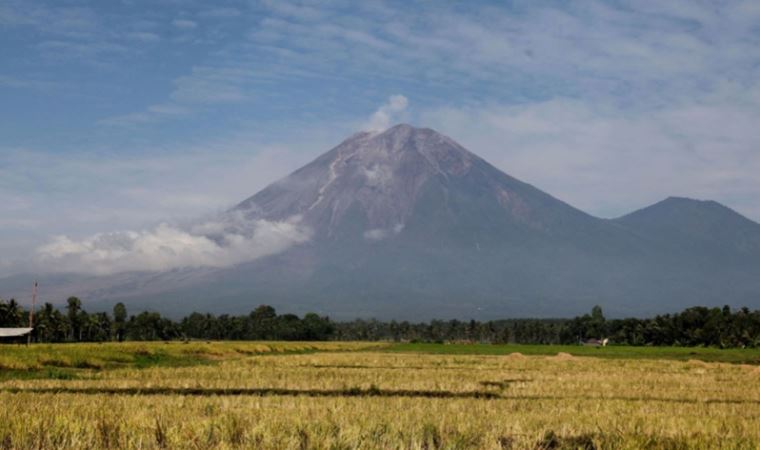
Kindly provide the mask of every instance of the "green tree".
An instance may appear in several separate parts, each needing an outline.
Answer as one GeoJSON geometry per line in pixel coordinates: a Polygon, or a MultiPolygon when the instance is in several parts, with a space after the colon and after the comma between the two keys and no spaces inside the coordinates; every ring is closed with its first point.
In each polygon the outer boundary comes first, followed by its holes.
{"type": "Polygon", "coordinates": [[[277,315],[275,309],[268,305],[261,305],[251,312],[249,317],[251,324],[252,339],[273,339],[274,337],[277,315]]]}
{"type": "Polygon", "coordinates": [[[113,312],[113,329],[115,337],[118,342],[122,342],[125,338],[127,315],[128,317],[126,306],[120,302],[114,305],[113,312]]]}
{"type": "Polygon", "coordinates": [[[23,323],[24,311],[16,301],[14,298],[7,302],[0,300],[0,326],[13,327],[19,327],[24,326],[23,323]]]}
{"type": "Polygon", "coordinates": [[[71,340],[81,340],[82,336],[82,315],[81,317],[82,304],[79,298],[72,296],[67,299],[67,316],[71,331],[71,340]]]}
{"type": "Polygon", "coordinates": [[[69,337],[70,331],[67,321],[63,314],[50,303],[45,303],[43,307],[35,317],[36,326],[35,330],[39,342],[63,342],[69,337]]]}
{"type": "Polygon", "coordinates": [[[303,337],[307,340],[327,340],[334,331],[334,328],[328,317],[321,317],[314,313],[307,313],[302,320],[303,324],[304,333],[303,337]]]}
{"type": "Polygon", "coordinates": [[[603,314],[601,306],[595,305],[592,309],[590,319],[588,322],[588,326],[586,334],[586,338],[595,338],[602,339],[606,334],[606,328],[605,324],[606,320],[603,314]]]}

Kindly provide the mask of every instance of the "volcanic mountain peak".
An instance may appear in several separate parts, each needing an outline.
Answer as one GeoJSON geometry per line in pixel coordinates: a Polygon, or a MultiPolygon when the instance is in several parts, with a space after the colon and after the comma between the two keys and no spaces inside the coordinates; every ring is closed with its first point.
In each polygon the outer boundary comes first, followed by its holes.
{"type": "Polygon", "coordinates": [[[408,164],[412,162],[425,162],[434,172],[441,173],[462,174],[471,166],[474,156],[460,145],[450,138],[428,128],[416,128],[407,124],[400,124],[381,132],[366,132],[358,133],[345,141],[337,147],[344,161],[349,161],[352,166],[372,170],[373,166],[385,163],[395,166],[403,163],[408,164]],[[425,159],[419,161],[420,156],[425,159]]]}
{"type": "Polygon", "coordinates": [[[360,132],[347,139],[334,148],[285,178],[269,186],[236,207],[250,216],[278,220],[299,216],[321,234],[331,235],[349,215],[365,222],[366,230],[400,230],[411,213],[421,190],[435,179],[437,183],[445,182],[446,178],[464,176],[480,160],[451,139],[433,130],[402,124],[381,132],[360,132]]]}

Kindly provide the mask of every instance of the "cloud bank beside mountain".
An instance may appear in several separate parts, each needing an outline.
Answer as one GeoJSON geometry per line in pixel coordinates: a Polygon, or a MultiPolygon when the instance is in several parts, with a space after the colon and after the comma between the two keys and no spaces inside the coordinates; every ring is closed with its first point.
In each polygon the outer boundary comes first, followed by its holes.
{"type": "Polygon", "coordinates": [[[189,227],[181,227],[163,223],[149,230],[100,233],[77,240],[66,236],[58,236],[37,250],[37,264],[43,271],[105,275],[122,272],[145,271],[160,271],[191,267],[225,267],[281,252],[292,246],[308,241],[312,231],[307,227],[300,225],[298,217],[278,222],[264,220],[244,221],[238,214],[227,214],[222,220],[202,222],[189,227]]]}

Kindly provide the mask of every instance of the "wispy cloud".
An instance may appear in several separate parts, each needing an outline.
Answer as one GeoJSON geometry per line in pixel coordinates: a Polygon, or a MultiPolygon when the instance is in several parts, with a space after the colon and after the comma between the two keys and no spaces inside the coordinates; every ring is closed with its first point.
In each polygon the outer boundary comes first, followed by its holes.
{"type": "Polygon", "coordinates": [[[168,119],[186,116],[199,111],[211,105],[237,103],[251,99],[253,95],[248,84],[250,73],[245,69],[234,67],[195,67],[189,75],[179,77],[174,80],[174,88],[166,103],[148,106],[145,110],[101,119],[99,123],[103,125],[128,126],[157,122],[168,119]]]}
{"type": "Polygon", "coordinates": [[[42,4],[31,4],[27,2],[13,0],[9,0],[0,5],[0,24],[12,27],[32,27],[45,34],[53,34],[66,37],[77,38],[89,37],[98,32],[100,28],[99,19],[93,10],[86,7],[64,6],[49,6],[42,4]]]}
{"type": "Polygon", "coordinates": [[[0,23],[11,29],[33,29],[40,39],[34,46],[44,58],[67,59],[72,58],[81,63],[92,63],[104,55],[126,52],[127,47],[121,44],[118,38],[91,7],[49,5],[42,3],[33,4],[12,0],[0,5],[0,23]]]}
{"type": "Polygon", "coordinates": [[[198,15],[202,17],[221,18],[233,18],[241,16],[242,13],[239,9],[231,7],[221,7],[217,8],[213,8],[206,10],[201,11],[198,15]]]}
{"type": "Polygon", "coordinates": [[[61,233],[76,236],[117,229],[136,228],[163,221],[177,221],[225,209],[249,196],[286,173],[295,169],[329,144],[315,144],[313,151],[305,142],[291,143],[292,147],[257,142],[255,137],[243,135],[221,141],[207,140],[193,144],[185,143],[170,147],[160,147],[137,154],[126,152],[87,152],[63,154],[7,148],[0,149],[0,200],[4,206],[4,218],[32,221],[37,225],[15,226],[22,222],[0,224],[1,235],[8,236],[23,233],[36,236],[61,233]]]}
{"type": "Polygon", "coordinates": [[[197,23],[194,21],[186,19],[173,19],[172,24],[176,27],[180,29],[193,29],[197,27],[197,23]]]}
{"type": "Polygon", "coordinates": [[[35,89],[44,90],[59,87],[60,83],[53,81],[27,78],[23,79],[15,77],[0,75],[0,86],[24,89],[35,89]]]}
{"type": "Polygon", "coordinates": [[[556,6],[517,3],[513,8],[484,7],[463,11],[436,4],[411,12],[411,6],[345,15],[337,9],[325,8],[319,12],[331,25],[314,25],[314,17],[286,12],[288,2],[278,2],[271,11],[280,18],[266,18],[251,36],[255,42],[280,45],[299,52],[293,54],[292,63],[308,65],[311,69],[327,71],[336,66],[345,71],[357,71],[376,78],[379,72],[387,76],[465,87],[465,92],[484,91],[503,97],[530,99],[564,95],[614,96],[636,100],[645,91],[647,99],[658,94],[680,95],[699,84],[715,82],[723,77],[721,67],[731,67],[737,76],[748,79],[753,72],[755,48],[760,36],[752,24],[753,11],[744,11],[746,3],[738,3],[717,13],[711,7],[690,2],[671,2],[668,7],[658,7],[644,1],[617,6],[601,2],[572,3],[556,6]],[[474,80],[491,83],[487,85],[473,85],[474,80]],[[519,86],[519,91],[509,92],[510,86],[519,86]]]}
{"type": "Polygon", "coordinates": [[[290,18],[303,21],[314,21],[325,18],[329,13],[323,9],[298,2],[269,0],[263,0],[261,3],[279,15],[290,18]]]}
{"type": "Polygon", "coordinates": [[[88,61],[97,62],[96,58],[101,55],[127,52],[129,48],[120,44],[105,42],[78,42],[55,40],[40,42],[37,47],[46,57],[53,59],[64,60],[68,58],[77,58],[88,61]]]}
{"type": "Polygon", "coordinates": [[[235,67],[195,67],[190,75],[179,77],[174,82],[175,88],[170,96],[174,101],[189,103],[226,103],[244,100],[250,96],[245,90],[245,82],[249,76],[248,71],[235,67]]]}
{"type": "Polygon", "coordinates": [[[558,99],[527,105],[506,106],[488,105],[433,109],[423,112],[421,121],[438,129],[445,130],[466,146],[510,174],[527,181],[586,211],[606,217],[621,215],[672,195],[719,200],[756,220],[760,219],[760,209],[755,200],[760,193],[756,175],[760,169],[754,143],[760,141],[760,131],[751,124],[760,122],[760,85],[750,89],[732,87],[721,93],[707,93],[692,104],[676,104],[653,111],[631,111],[609,104],[589,103],[579,99],[558,99]]]}
{"type": "Polygon", "coordinates": [[[139,41],[148,43],[157,42],[161,40],[161,36],[156,33],[144,31],[140,31],[138,32],[129,32],[124,35],[128,38],[139,41]]]}
{"type": "Polygon", "coordinates": [[[747,83],[756,76],[760,37],[750,18],[757,13],[744,2],[719,11],[691,2],[674,2],[667,7],[638,2],[619,5],[596,2],[544,5],[517,2],[512,8],[485,6],[464,11],[446,4],[390,6],[380,3],[358,4],[351,10],[328,4],[319,7],[299,2],[279,1],[261,3],[268,13],[247,27],[249,40],[234,40],[218,51],[213,59],[176,79],[169,97],[218,104],[250,98],[253,91],[282,96],[288,91],[299,92],[303,83],[340,84],[343,79],[375,80],[381,85],[404,85],[404,92],[417,91],[421,99],[440,104],[454,90],[457,101],[477,103],[487,98],[500,102],[519,103],[541,102],[555,98],[579,98],[605,102],[612,98],[629,108],[656,109],[660,103],[686,101],[694,92],[712,89],[725,78],[724,67],[731,67],[733,80],[747,83]],[[278,92],[269,88],[278,82],[278,92]]]}
{"type": "Polygon", "coordinates": [[[168,118],[189,115],[193,112],[190,108],[174,103],[167,103],[165,104],[158,104],[147,107],[145,111],[132,113],[102,119],[98,122],[103,125],[114,126],[124,126],[128,127],[155,122],[168,118]]]}

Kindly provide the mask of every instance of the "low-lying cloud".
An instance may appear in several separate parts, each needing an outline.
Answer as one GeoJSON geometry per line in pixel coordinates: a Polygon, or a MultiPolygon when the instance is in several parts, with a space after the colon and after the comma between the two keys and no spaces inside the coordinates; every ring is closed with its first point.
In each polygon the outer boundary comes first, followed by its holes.
{"type": "Polygon", "coordinates": [[[164,223],[147,230],[100,233],[81,239],[59,236],[37,250],[37,261],[43,270],[51,272],[79,273],[99,275],[108,275],[122,272],[145,271],[155,272],[181,268],[212,267],[226,267],[278,253],[310,239],[312,230],[300,223],[300,217],[294,217],[284,221],[271,221],[260,219],[247,220],[239,214],[227,214],[218,220],[201,222],[187,227],[176,226],[164,223]]]}

